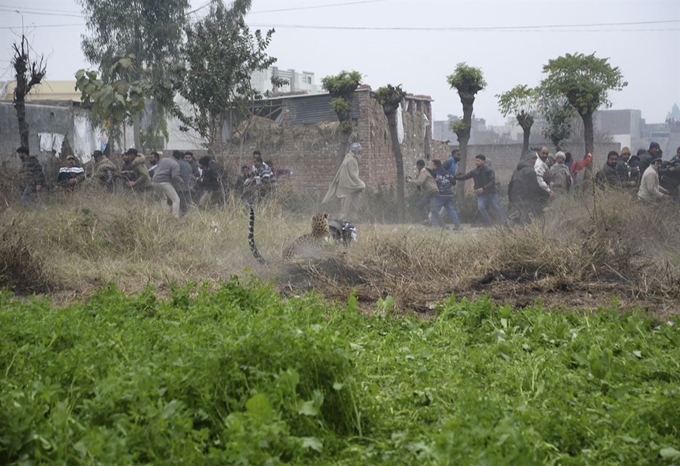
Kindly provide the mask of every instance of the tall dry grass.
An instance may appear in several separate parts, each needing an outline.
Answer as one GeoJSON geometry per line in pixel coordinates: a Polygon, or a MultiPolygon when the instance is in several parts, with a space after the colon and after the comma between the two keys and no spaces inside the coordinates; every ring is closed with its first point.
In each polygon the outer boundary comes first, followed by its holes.
{"type": "MultiPolygon", "coordinates": [[[[38,262],[43,263],[51,278],[52,288],[86,291],[106,283],[115,283],[125,290],[137,290],[151,284],[162,287],[190,282],[226,278],[254,264],[247,242],[247,211],[240,201],[229,199],[227,205],[206,210],[193,210],[179,220],[173,219],[168,208],[154,195],[143,196],[135,195],[121,196],[97,190],[57,194],[43,201],[43,208],[34,210],[15,204],[3,214],[0,230],[4,235],[13,230],[30,242],[28,249],[38,262]]],[[[301,233],[304,227],[288,220],[289,216],[275,203],[266,203],[257,208],[257,239],[264,257],[280,257],[287,240],[301,233]]],[[[3,256],[13,250],[3,246],[3,256]]]]}
{"type": "MultiPolygon", "coordinates": [[[[160,290],[190,282],[213,281],[249,271],[266,279],[273,279],[283,288],[295,293],[313,288],[333,299],[344,299],[353,291],[361,299],[370,303],[391,294],[399,307],[421,308],[452,294],[499,284],[530,287],[535,292],[567,292],[584,286],[591,290],[607,290],[639,298],[667,299],[680,296],[678,273],[680,265],[680,218],[677,204],[651,205],[639,203],[626,193],[611,192],[557,200],[543,218],[524,228],[467,229],[460,233],[411,225],[358,224],[359,242],[350,247],[331,246],[317,257],[281,262],[283,249],[295,238],[310,231],[310,210],[316,210],[312,204],[291,212],[289,204],[294,196],[262,203],[256,207],[256,243],[269,264],[262,266],[253,259],[247,241],[248,211],[241,201],[230,199],[224,206],[192,211],[178,221],[171,216],[168,207],[153,196],[120,196],[98,191],[57,195],[46,201],[44,210],[26,210],[15,204],[1,215],[0,234],[19,233],[24,251],[28,251],[37,272],[23,276],[18,272],[4,273],[3,286],[25,283],[27,291],[60,290],[77,295],[111,282],[128,291],[138,291],[151,284],[160,290]]],[[[20,257],[6,240],[2,242],[0,257],[20,257]]]]}
{"type": "Polygon", "coordinates": [[[616,295],[633,299],[671,302],[680,296],[680,210],[677,204],[668,203],[651,205],[637,201],[627,192],[610,191],[605,194],[599,191],[576,198],[570,197],[556,200],[542,218],[525,227],[502,227],[470,230],[460,233],[416,227],[398,228],[363,225],[361,242],[342,258],[342,267],[335,260],[317,264],[297,264],[335,297],[347,296],[352,287],[359,297],[369,301],[391,295],[403,306],[425,307],[452,294],[498,286],[509,295],[528,290],[534,293],[570,293],[581,290],[596,295],[594,300],[606,305],[616,295]]]}

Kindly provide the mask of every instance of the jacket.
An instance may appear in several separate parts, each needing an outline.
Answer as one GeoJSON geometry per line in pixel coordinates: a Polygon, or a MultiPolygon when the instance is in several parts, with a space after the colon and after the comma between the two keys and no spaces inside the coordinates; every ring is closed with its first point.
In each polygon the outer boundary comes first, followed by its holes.
{"type": "Polygon", "coordinates": [[[198,182],[199,187],[205,190],[210,191],[216,191],[220,190],[223,184],[223,179],[222,170],[219,164],[214,160],[210,160],[208,168],[203,168],[202,175],[198,182]]]}
{"type": "Polygon", "coordinates": [[[92,179],[98,179],[102,185],[111,187],[114,181],[116,173],[116,167],[107,156],[102,156],[99,161],[94,164],[93,169],[92,179]]]}
{"type": "Polygon", "coordinates": [[[545,199],[548,195],[546,191],[542,189],[538,182],[533,164],[522,160],[517,166],[512,176],[508,186],[508,197],[510,202],[515,203],[530,203],[545,199]]]}
{"type": "Polygon", "coordinates": [[[579,171],[590,164],[592,160],[592,155],[588,154],[585,158],[578,162],[572,165],[571,172],[571,174],[574,180],[576,180],[579,171]]]}
{"type": "Polygon", "coordinates": [[[132,170],[136,173],[135,184],[133,188],[136,191],[143,191],[152,188],[152,182],[147,170],[144,157],[136,157],[132,163],[132,170]]]}
{"type": "Polygon", "coordinates": [[[680,185],[680,158],[677,154],[669,161],[664,163],[659,170],[660,186],[670,191],[675,191],[680,185]],[[675,170],[671,171],[672,167],[675,170]]]}
{"type": "Polygon", "coordinates": [[[162,157],[154,170],[153,183],[165,183],[170,182],[179,186],[183,185],[180,175],[180,167],[178,161],[171,157],[162,157]]]}
{"type": "Polygon", "coordinates": [[[647,151],[641,156],[640,161],[640,172],[644,174],[647,168],[651,165],[651,161],[658,157],[648,152],[650,151],[647,151]]]}
{"type": "Polygon", "coordinates": [[[490,195],[497,194],[495,183],[495,172],[485,164],[484,164],[463,175],[456,176],[455,180],[465,180],[473,178],[474,184],[474,190],[483,189],[483,195],[490,195]]]}
{"type": "Polygon", "coordinates": [[[653,201],[663,198],[664,194],[659,187],[659,179],[658,174],[654,167],[650,166],[645,171],[642,176],[639,190],[638,191],[638,197],[641,199],[654,202],[653,201]]]}
{"type": "Polygon", "coordinates": [[[193,186],[193,181],[191,177],[193,173],[193,169],[190,163],[182,159],[178,160],[180,171],[180,177],[183,182],[183,186],[175,186],[176,190],[186,192],[190,191],[193,186]]]}
{"type": "Polygon", "coordinates": [[[347,196],[364,190],[366,186],[364,182],[359,177],[358,161],[354,153],[348,152],[338,170],[327,192],[322,201],[322,204],[331,201],[335,198],[343,198],[347,196]]]}
{"type": "Polygon", "coordinates": [[[450,174],[450,172],[440,167],[439,169],[435,170],[434,175],[435,179],[438,189],[438,194],[441,196],[453,196],[453,185],[455,182],[454,176],[450,174]]]}
{"type": "Polygon", "coordinates": [[[438,188],[437,183],[431,171],[424,167],[420,171],[414,183],[416,186],[421,187],[423,195],[427,197],[438,193],[438,188]]]}
{"type": "Polygon", "coordinates": [[[24,185],[22,189],[28,189],[31,191],[36,191],[36,186],[45,186],[45,178],[42,167],[36,156],[29,156],[22,160],[21,167],[19,172],[22,176],[24,185]]]}
{"type": "Polygon", "coordinates": [[[606,162],[602,169],[595,174],[595,179],[599,186],[604,188],[606,185],[614,187],[620,186],[621,182],[620,176],[618,171],[613,167],[606,162]]]}
{"type": "Polygon", "coordinates": [[[569,167],[565,164],[559,163],[555,163],[550,169],[552,176],[551,189],[556,192],[565,193],[569,192],[572,185],[573,180],[570,174],[569,167]]]}
{"type": "Polygon", "coordinates": [[[548,166],[545,161],[538,157],[535,162],[534,169],[539,186],[547,193],[551,191],[546,178],[551,178],[551,174],[548,166]]]}

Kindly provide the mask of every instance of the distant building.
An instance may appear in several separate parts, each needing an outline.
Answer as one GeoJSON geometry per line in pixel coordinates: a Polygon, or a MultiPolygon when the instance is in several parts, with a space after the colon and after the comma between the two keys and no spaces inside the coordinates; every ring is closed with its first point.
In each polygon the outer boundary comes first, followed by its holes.
{"type": "Polygon", "coordinates": [[[262,71],[256,71],[251,78],[251,83],[254,89],[264,94],[272,95],[291,93],[296,93],[315,94],[319,93],[319,89],[315,82],[315,78],[314,73],[305,71],[299,72],[293,69],[283,70],[275,66],[262,71]],[[289,83],[279,87],[274,87],[271,81],[274,76],[285,80],[289,83]]]}
{"type": "MultiPolygon", "coordinates": [[[[46,81],[33,87],[30,93],[25,97],[25,101],[62,101],[81,102],[81,92],[76,90],[75,85],[75,81],[46,81]]],[[[0,84],[0,90],[3,90],[0,100],[7,101],[13,101],[14,92],[16,85],[15,81],[11,81],[0,84]]]]}
{"type": "Polygon", "coordinates": [[[645,124],[641,116],[641,110],[626,109],[624,110],[603,110],[595,112],[593,116],[593,122],[594,128],[602,134],[606,134],[610,136],[614,142],[619,142],[623,146],[630,147],[633,140],[642,137],[642,130],[645,124]]]}
{"type": "MultiPolygon", "coordinates": [[[[444,121],[436,119],[433,123],[433,140],[448,141],[450,145],[458,145],[458,140],[456,134],[451,131],[450,126],[451,123],[460,119],[460,117],[453,115],[447,115],[448,119],[444,121]]],[[[493,130],[487,127],[485,119],[477,118],[473,116],[471,126],[471,134],[469,144],[477,144],[492,143],[494,136],[493,130]]]]}

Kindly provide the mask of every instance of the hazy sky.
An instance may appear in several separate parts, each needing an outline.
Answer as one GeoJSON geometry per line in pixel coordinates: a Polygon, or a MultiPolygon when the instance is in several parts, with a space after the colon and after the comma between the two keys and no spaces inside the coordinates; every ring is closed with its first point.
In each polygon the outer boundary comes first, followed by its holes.
{"type": "MultiPolygon", "coordinates": [[[[566,53],[594,53],[620,68],[628,84],[626,90],[610,95],[614,109],[639,108],[647,122],[663,122],[673,103],[680,103],[680,0],[466,0],[255,0],[246,21],[254,28],[277,28],[268,52],[277,58],[279,68],[314,72],[317,85],[324,76],[347,70],[357,70],[374,89],[386,84],[401,84],[407,92],[432,96],[435,119],[445,119],[447,114],[462,114],[461,104],[455,91],[449,89],[446,78],[460,61],[483,69],[488,85],[476,98],[475,115],[494,125],[504,121],[498,111],[496,95],[520,84],[537,85],[542,77],[542,67],[550,59],[566,53]]],[[[0,0],[0,81],[11,79],[11,45],[21,31],[22,19],[33,48],[48,57],[48,80],[72,79],[76,70],[91,66],[85,60],[80,49],[81,35],[87,32],[77,0],[0,0]]],[[[203,6],[207,0],[192,0],[193,9],[203,6]]],[[[208,11],[204,8],[191,16],[195,18],[208,11]]]]}

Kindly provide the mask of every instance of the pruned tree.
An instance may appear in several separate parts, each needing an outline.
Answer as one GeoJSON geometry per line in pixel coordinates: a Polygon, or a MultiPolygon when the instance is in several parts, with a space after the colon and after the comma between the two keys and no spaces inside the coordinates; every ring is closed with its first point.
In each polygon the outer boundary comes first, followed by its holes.
{"type": "MultiPolygon", "coordinates": [[[[572,108],[578,113],[583,122],[586,153],[593,153],[594,145],[593,114],[600,107],[609,108],[611,104],[608,95],[610,91],[620,91],[627,85],[619,68],[610,66],[607,58],[599,58],[594,55],[577,54],[566,54],[550,61],[542,68],[546,76],[541,83],[541,87],[547,96],[554,98],[564,97],[572,108]]],[[[588,166],[586,170],[588,174],[592,173],[592,166],[588,166]]]]}
{"type": "Polygon", "coordinates": [[[537,96],[535,90],[525,85],[517,85],[510,90],[502,94],[497,95],[500,111],[503,116],[514,115],[523,131],[523,142],[522,151],[520,155],[520,160],[523,159],[529,148],[531,129],[534,123],[534,118],[537,108],[537,96]]]}
{"type": "Polygon", "coordinates": [[[11,60],[11,64],[15,72],[16,82],[16,86],[14,90],[13,102],[17,115],[19,133],[20,145],[29,148],[29,126],[26,120],[25,98],[31,91],[36,86],[40,84],[46,75],[46,65],[43,54],[36,60],[31,60],[29,53],[30,46],[24,34],[22,34],[19,44],[13,42],[13,56],[11,60]]]}
{"type": "Polygon", "coordinates": [[[142,140],[153,140],[162,134],[167,138],[167,113],[174,107],[172,84],[175,74],[180,67],[180,53],[184,38],[183,28],[186,23],[186,11],[190,4],[188,0],[78,0],[82,6],[90,36],[84,36],[81,44],[83,52],[88,61],[99,68],[99,80],[109,84],[119,78],[108,74],[116,62],[123,57],[136,57],[135,75],[128,78],[133,82],[146,81],[147,98],[154,101],[153,123],[149,125],[143,135],[138,112],[131,115],[134,131],[135,147],[142,150],[142,140]]]}
{"type": "MultiPolygon", "coordinates": [[[[252,33],[246,24],[244,18],[250,8],[251,0],[236,0],[229,9],[220,1],[212,1],[209,12],[205,18],[186,28],[187,42],[183,50],[186,67],[177,90],[190,106],[189,112],[177,109],[176,114],[182,123],[184,130],[193,129],[207,141],[207,146],[211,151],[217,142],[221,140],[221,130],[226,117],[231,111],[232,121],[252,118],[254,102],[263,97],[251,84],[251,76],[256,71],[265,70],[275,63],[277,59],[267,55],[266,50],[275,31],[272,29],[263,34],[259,29],[252,33]]],[[[286,82],[277,78],[273,84],[280,86],[286,82]]]]}
{"type": "Polygon", "coordinates": [[[331,104],[337,116],[340,123],[339,127],[341,139],[337,162],[338,167],[341,164],[348,149],[351,136],[353,130],[351,116],[351,105],[355,92],[361,81],[361,74],[356,71],[343,71],[339,74],[334,76],[327,76],[322,79],[322,87],[329,92],[332,98],[331,104]]]}
{"type": "MultiPolygon", "coordinates": [[[[461,101],[463,109],[463,116],[462,121],[465,127],[458,127],[459,132],[453,131],[457,133],[461,155],[461,165],[465,171],[467,164],[467,148],[470,136],[472,116],[474,108],[474,101],[477,93],[486,87],[486,82],[481,69],[469,66],[463,62],[457,64],[455,72],[447,77],[447,81],[451,88],[457,91],[461,101]]],[[[459,183],[457,189],[458,197],[464,197],[464,183],[459,183]]]]}
{"type": "Polygon", "coordinates": [[[382,107],[387,120],[390,133],[392,149],[395,159],[397,175],[397,218],[399,224],[405,222],[405,183],[403,157],[399,141],[397,125],[397,111],[401,103],[406,96],[406,92],[402,90],[401,85],[395,86],[389,85],[381,87],[375,92],[372,95],[382,107]]]}
{"type": "Polygon", "coordinates": [[[572,122],[575,116],[574,109],[564,97],[553,98],[540,96],[539,99],[539,110],[546,120],[547,124],[542,130],[542,135],[551,141],[554,147],[556,152],[562,150],[561,143],[572,136],[572,122]]]}
{"type": "Polygon", "coordinates": [[[116,61],[105,74],[109,77],[106,81],[99,78],[97,71],[89,71],[82,69],[76,72],[76,89],[81,91],[81,101],[86,105],[92,105],[92,115],[94,120],[109,130],[110,149],[113,153],[115,141],[113,136],[114,130],[145,108],[145,98],[149,92],[146,81],[132,81],[131,76],[137,76],[134,57],[123,57],[116,61]]]}

